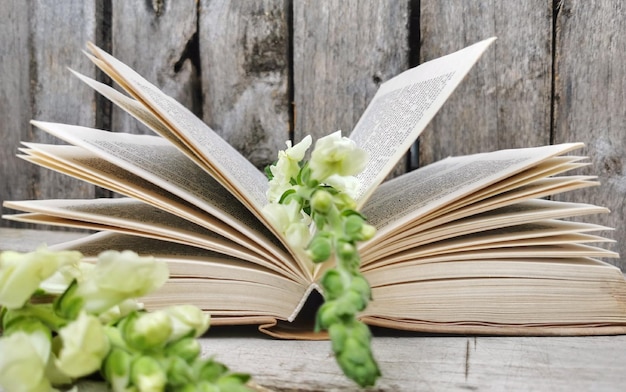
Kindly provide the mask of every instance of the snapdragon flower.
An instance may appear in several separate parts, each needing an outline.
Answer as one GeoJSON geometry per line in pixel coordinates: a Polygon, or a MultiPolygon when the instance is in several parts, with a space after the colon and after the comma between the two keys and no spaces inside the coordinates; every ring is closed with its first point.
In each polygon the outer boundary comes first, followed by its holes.
{"type": "Polygon", "coordinates": [[[108,353],[110,348],[109,340],[102,325],[96,316],[89,315],[85,312],[81,312],[77,319],[73,321],[59,331],[62,346],[58,358],[55,362],[58,369],[72,378],[76,378],[88,375],[99,369],[103,360],[108,353]]]}
{"type": "Polygon", "coordinates": [[[285,191],[291,187],[292,178],[296,177],[300,170],[299,162],[303,159],[306,152],[312,142],[310,134],[294,146],[291,145],[291,141],[286,141],[287,149],[279,152],[277,162],[269,168],[272,178],[269,182],[269,187],[267,193],[267,197],[270,202],[275,202],[279,200],[285,191]]]}
{"type": "Polygon", "coordinates": [[[316,142],[315,148],[312,153],[309,163],[312,173],[312,177],[322,182],[332,175],[347,176],[356,175],[362,171],[367,163],[368,155],[366,151],[359,148],[351,139],[341,136],[341,131],[337,131],[320,139],[316,142]]]}
{"type": "Polygon", "coordinates": [[[0,387],[6,391],[19,392],[23,391],[26,392],[52,391],[52,386],[45,374],[47,363],[51,353],[51,344],[50,337],[41,331],[36,331],[32,333],[18,331],[6,336],[0,338],[0,387]]]}
{"type": "Polygon", "coordinates": [[[81,257],[81,253],[73,251],[54,252],[42,247],[33,252],[23,253],[8,251],[0,253],[0,305],[9,309],[14,309],[22,307],[39,287],[41,283],[47,279],[57,271],[63,265],[78,263],[81,257]]]}
{"type": "Polygon", "coordinates": [[[79,283],[73,295],[74,298],[81,298],[84,302],[83,306],[86,311],[94,314],[104,312],[130,298],[135,298],[143,296],[162,286],[169,277],[169,273],[166,264],[151,257],[143,257],[132,251],[107,251],[100,254],[94,268],[86,273],[83,281],[79,283]]]}
{"type": "Polygon", "coordinates": [[[305,248],[310,239],[310,219],[307,215],[302,213],[301,206],[295,199],[286,204],[270,203],[264,206],[263,211],[265,215],[276,228],[281,231],[290,245],[294,249],[305,248]]]}

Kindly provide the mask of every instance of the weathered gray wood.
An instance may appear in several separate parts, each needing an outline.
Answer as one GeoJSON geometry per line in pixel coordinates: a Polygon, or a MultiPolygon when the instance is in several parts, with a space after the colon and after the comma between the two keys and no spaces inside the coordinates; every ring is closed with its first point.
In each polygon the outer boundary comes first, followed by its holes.
{"type": "Polygon", "coordinates": [[[218,0],[202,0],[200,10],[199,37],[202,72],[203,116],[207,123],[254,164],[261,169],[276,160],[278,150],[285,148],[285,141],[290,139],[290,106],[288,89],[289,71],[288,2],[281,0],[268,0],[252,2],[238,2],[218,0]]]}
{"type": "Polygon", "coordinates": [[[346,1],[307,1],[294,1],[293,34],[293,66],[295,117],[294,139],[298,141],[309,134],[316,138],[341,129],[346,136],[352,130],[381,83],[408,68],[408,35],[409,1],[388,2],[384,1],[368,2],[354,0],[346,1]]]}
{"type": "MultiPolygon", "coordinates": [[[[0,35],[4,38],[0,39],[0,86],[0,119],[3,123],[0,127],[0,190],[0,202],[11,199],[35,198],[35,167],[27,164],[15,156],[20,141],[29,138],[31,133],[28,123],[32,116],[30,93],[29,52],[29,7],[25,6],[19,7],[10,2],[0,2],[0,35]]],[[[8,211],[3,208],[3,212],[8,211]]]]}
{"type": "Polygon", "coordinates": [[[426,164],[451,155],[461,155],[506,148],[542,145],[550,143],[551,79],[551,45],[552,39],[551,2],[531,2],[507,1],[488,4],[456,0],[452,1],[422,0],[421,5],[420,30],[421,37],[420,60],[426,61],[460,49],[468,45],[491,36],[497,36],[498,40],[479,61],[462,84],[447,102],[420,139],[420,164],[426,164]]]}
{"type": "MultiPolygon", "coordinates": [[[[555,121],[554,138],[556,142],[575,141],[585,142],[587,146],[584,153],[591,157],[592,166],[584,172],[598,174],[602,186],[568,195],[564,195],[563,199],[570,200],[577,199],[608,207],[613,211],[610,215],[597,217],[593,220],[617,229],[613,236],[618,242],[614,249],[626,256],[626,64],[625,60],[626,46],[626,10],[618,2],[600,2],[564,1],[557,15],[556,68],[558,77],[555,81],[555,121]]],[[[617,264],[626,269],[626,261],[623,257],[617,264]]]]}
{"type": "MultiPolygon", "coordinates": [[[[9,118],[10,128],[3,129],[10,143],[3,142],[3,166],[7,165],[2,177],[8,179],[6,188],[2,187],[0,200],[27,198],[93,197],[95,187],[48,170],[41,169],[12,157],[17,151],[18,140],[58,144],[58,140],[39,131],[32,132],[28,117],[49,121],[54,121],[91,126],[95,125],[94,94],[90,89],[82,87],[66,68],[70,67],[88,75],[95,74],[79,53],[87,40],[94,40],[96,31],[95,1],[70,0],[62,2],[14,2],[8,6],[4,3],[7,21],[2,24],[11,38],[8,48],[15,48],[15,57],[8,63],[14,72],[2,75],[3,86],[7,83],[13,102],[8,107],[9,112],[1,118],[9,118]],[[20,81],[19,87],[13,83],[20,81]],[[8,31],[15,29],[16,33],[8,31]]],[[[14,55],[7,53],[7,59],[14,55]]]]}
{"type": "MultiPolygon", "coordinates": [[[[198,70],[188,56],[187,48],[193,49],[192,40],[196,30],[197,13],[195,0],[160,1],[135,1],[113,0],[112,5],[112,19],[111,38],[112,54],[135,70],[148,80],[191,110],[199,115],[199,98],[196,92],[198,87],[198,70]]],[[[147,128],[118,108],[112,108],[111,129],[115,131],[135,133],[148,133],[147,128]]]]}

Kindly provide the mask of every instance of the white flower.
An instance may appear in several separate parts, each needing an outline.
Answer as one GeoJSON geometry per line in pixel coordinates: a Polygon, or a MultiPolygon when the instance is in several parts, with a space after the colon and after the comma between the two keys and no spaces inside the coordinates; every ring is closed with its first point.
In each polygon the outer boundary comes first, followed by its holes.
{"type": "Polygon", "coordinates": [[[92,315],[82,312],[76,320],[63,327],[59,332],[62,343],[62,347],[55,363],[58,369],[71,377],[76,378],[90,374],[99,369],[103,360],[109,351],[110,345],[108,338],[103,327],[98,318],[92,315]]]}
{"type": "Polygon", "coordinates": [[[144,309],[143,303],[138,302],[133,298],[129,298],[110,308],[104,312],[98,314],[98,318],[102,324],[109,324],[114,323],[134,311],[144,309]]]}
{"type": "Polygon", "coordinates": [[[352,198],[356,198],[358,192],[359,186],[359,181],[356,177],[352,176],[341,176],[334,173],[325,179],[325,183],[330,186],[341,192],[345,193],[352,198]]]}
{"type": "Polygon", "coordinates": [[[287,242],[295,249],[305,248],[310,239],[310,231],[309,227],[310,221],[310,217],[301,211],[299,203],[295,201],[292,201],[287,204],[268,203],[263,209],[264,214],[275,228],[285,235],[287,242]]]}
{"type": "Polygon", "coordinates": [[[180,305],[168,307],[162,311],[170,317],[173,329],[170,340],[175,341],[193,331],[193,337],[198,337],[208,330],[210,322],[210,316],[197,307],[192,305],[180,305]]]}
{"type": "Polygon", "coordinates": [[[101,313],[121,303],[127,299],[140,297],[149,293],[162,286],[169,277],[169,272],[165,262],[159,261],[152,257],[142,257],[131,251],[107,251],[100,254],[95,267],[86,273],[83,281],[79,283],[75,295],[84,298],[84,309],[90,313],[101,313]]]}
{"type": "Polygon", "coordinates": [[[24,391],[51,391],[52,387],[45,375],[46,366],[50,353],[51,346],[50,339],[44,332],[40,331],[29,334],[21,331],[17,331],[8,336],[0,338],[0,387],[7,391],[17,392],[24,391]]]}
{"type": "Polygon", "coordinates": [[[0,253],[0,305],[10,309],[20,308],[29,300],[32,295],[39,287],[41,283],[55,273],[61,266],[78,263],[82,256],[79,252],[73,251],[67,251],[55,252],[42,247],[33,252],[23,253],[8,251],[0,253]]]}
{"type": "Polygon", "coordinates": [[[273,165],[269,167],[273,177],[269,182],[269,187],[267,193],[267,199],[271,202],[278,201],[284,192],[291,187],[290,180],[298,175],[300,169],[299,162],[303,159],[306,152],[312,142],[312,136],[308,135],[301,141],[292,148],[291,141],[286,141],[287,149],[279,152],[277,162],[273,165]]]}
{"type": "Polygon", "coordinates": [[[346,137],[341,137],[341,131],[337,131],[318,140],[312,153],[309,165],[311,169],[312,178],[324,183],[328,177],[334,174],[342,176],[348,176],[360,173],[366,165],[368,155],[366,151],[358,147],[353,141],[346,137]]]}

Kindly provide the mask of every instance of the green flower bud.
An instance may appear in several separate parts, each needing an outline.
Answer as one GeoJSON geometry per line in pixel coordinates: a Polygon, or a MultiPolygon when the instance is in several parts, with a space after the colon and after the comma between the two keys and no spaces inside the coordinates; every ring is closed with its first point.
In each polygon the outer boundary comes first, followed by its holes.
{"type": "Polygon", "coordinates": [[[311,198],[310,204],[312,209],[317,212],[322,214],[326,214],[330,209],[333,205],[333,196],[328,192],[321,189],[316,191],[311,198]]]}
{"type": "Polygon", "coordinates": [[[336,307],[334,301],[326,301],[318,310],[316,316],[315,331],[324,330],[328,329],[331,325],[336,324],[340,324],[341,320],[340,316],[336,311],[336,307]]]}
{"type": "Polygon", "coordinates": [[[83,308],[84,304],[84,299],[80,296],[76,294],[78,287],[77,281],[73,281],[61,296],[56,299],[54,303],[54,311],[60,316],[72,320],[76,319],[83,308]]]}
{"type": "Polygon", "coordinates": [[[344,324],[332,324],[328,329],[329,335],[331,340],[333,352],[336,354],[340,353],[344,349],[346,341],[348,338],[348,330],[344,324]]]}
{"type": "Polygon", "coordinates": [[[169,386],[177,387],[186,385],[195,382],[193,368],[183,358],[177,357],[169,357],[167,361],[167,378],[169,386]]]}
{"type": "Polygon", "coordinates": [[[188,338],[184,338],[177,341],[171,343],[166,346],[165,351],[166,355],[178,357],[184,360],[189,363],[193,362],[199,356],[201,352],[201,346],[198,340],[190,337],[188,338]]]}
{"type": "Polygon", "coordinates": [[[210,318],[209,314],[204,312],[199,308],[193,305],[177,305],[166,308],[162,311],[170,317],[173,330],[169,341],[177,340],[185,336],[198,337],[203,334],[208,330],[210,323],[210,318]]]}
{"type": "Polygon", "coordinates": [[[351,239],[356,240],[355,236],[356,237],[360,236],[364,223],[363,218],[357,214],[353,214],[346,217],[344,221],[344,230],[346,235],[351,239]]]}
{"type": "Polygon", "coordinates": [[[353,310],[353,315],[360,311],[364,310],[367,305],[367,298],[360,293],[354,290],[348,290],[341,299],[342,303],[349,304],[351,309],[353,310]]]}
{"type": "Polygon", "coordinates": [[[218,385],[211,382],[203,381],[201,381],[195,385],[195,389],[194,390],[198,392],[221,392],[221,391],[218,385]]]}
{"type": "Polygon", "coordinates": [[[349,195],[346,193],[342,192],[335,195],[334,199],[336,207],[341,211],[349,210],[353,210],[357,207],[355,200],[349,195]]]}
{"type": "Polygon", "coordinates": [[[376,380],[380,375],[380,371],[371,353],[369,346],[352,337],[346,339],[344,349],[336,357],[337,360],[344,373],[362,387],[374,385],[376,380]]]}
{"type": "Polygon", "coordinates": [[[350,289],[361,295],[365,300],[371,300],[371,288],[369,283],[363,276],[359,274],[352,277],[350,284],[350,289]]]}
{"type": "Polygon", "coordinates": [[[132,357],[128,352],[118,348],[113,348],[104,361],[103,372],[105,380],[111,385],[111,389],[115,392],[122,391],[126,391],[130,380],[132,357]]]}
{"type": "Polygon", "coordinates": [[[348,242],[344,241],[339,241],[337,245],[337,254],[340,259],[345,261],[349,261],[359,256],[356,247],[352,244],[348,242]]]}
{"type": "Polygon", "coordinates": [[[376,233],[376,228],[372,225],[365,223],[364,223],[361,230],[360,234],[360,238],[357,239],[360,241],[366,241],[372,238],[376,233]]]}
{"type": "Polygon", "coordinates": [[[121,325],[123,338],[130,346],[140,350],[148,350],[163,347],[169,339],[172,332],[172,324],[169,316],[164,311],[155,311],[157,312],[142,313],[134,312],[127,316],[124,323],[121,325]]]}
{"type": "Polygon", "coordinates": [[[318,234],[314,236],[307,249],[307,253],[313,262],[318,263],[326,261],[330,257],[332,250],[332,240],[326,235],[322,233],[318,233],[318,234]]]}
{"type": "Polygon", "coordinates": [[[251,390],[244,385],[249,381],[250,377],[248,374],[236,373],[230,373],[220,378],[217,383],[220,391],[227,392],[248,392],[251,390]]]}
{"type": "Polygon", "coordinates": [[[332,269],[327,271],[324,275],[321,280],[321,284],[324,291],[324,295],[327,300],[332,300],[337,298],[344,292],[345,288],[343,277],[342,277],[340,272],[335,269],[332,269]]]}
{"type": "Polygon", "coordinates": [[[228,368],[224,365],[211,359],[207,359],[205,360],[199,360],[194,363],[194,369],[196,372],[198,381],[206,381],[214,383],[223,375],[228,371],[228,368]]]}
{"type": "Polygon", "coordinates": [[[131,381],[134,386],[138,388],[139,391],[164,391],[167,383],[167,375],[159,363],[156,359],[148,356],[143,356],[138,358],[132,363],[131,372],[131,381]]]}

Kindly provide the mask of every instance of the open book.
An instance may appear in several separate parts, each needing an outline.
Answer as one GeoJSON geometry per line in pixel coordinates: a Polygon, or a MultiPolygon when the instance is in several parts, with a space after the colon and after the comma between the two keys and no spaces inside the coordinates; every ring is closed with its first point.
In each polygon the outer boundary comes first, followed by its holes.
{"type": "MultiPolygon", "coordinates": [[[[593,205],[551,201],[547,196],[596,184],[593,177],[561,174],[584,165],[583,158],[570,153],[583,146],[577,143],[501,151],[445,159],[387,182],[383,181],[493,40],[489,39],[402,73],[382,85],[349,137],[369,152],[370,160],[360,179],[357,202],[361,211],[378,230],[375,238],[361,245],[362,271],[372,285],[373,301],[359,317],[370,325],[424,332],[533,335],[626,333],[626,282],[619,269],[598,259],[618,255],[597,245],[609,241],[598,234],[608,228],[568,218],[608,211],[593,205]]],[[[33,121],[35,126],[67,142],[67,146],[24,143],[21,158],[111,190],[127,197],[90,200],[41,200],[4,202],[6,207],[22,212],[4,217],[18,221],[92,229],[100,232],[60,247],[76,249],[91,257],[106,249],[129,249],[168,260],[172,277],[162,290],[144,299],[148,309],[178,303],[192,303],[210,312],[214,324],[258,324],[263,332],[282,337],[306,336],[306,330],[298,332],[299,314],[319,297],[317,281],[327,267],[315,265],[290,246],[262,213],[269,182],[263,174],[193,114],[116,59],[90,44],[88,57],[128,94],[78,74],[80,79],[153,130],[159,136],[125,134],[71,125],[33,121]]]]}

